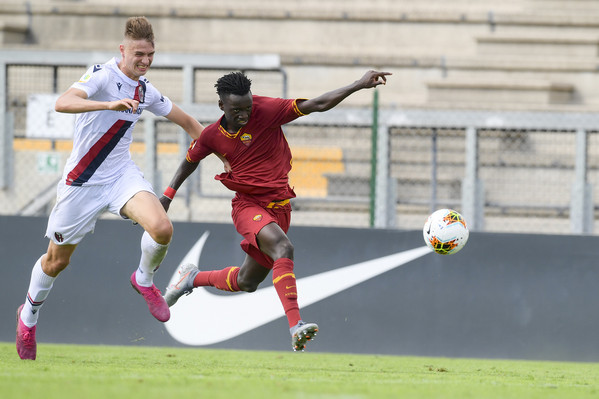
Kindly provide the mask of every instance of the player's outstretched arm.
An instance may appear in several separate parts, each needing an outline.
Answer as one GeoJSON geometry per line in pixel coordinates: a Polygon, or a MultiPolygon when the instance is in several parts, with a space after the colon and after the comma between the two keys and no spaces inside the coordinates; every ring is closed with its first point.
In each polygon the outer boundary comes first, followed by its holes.
{"type": "Polygon", "coordinates": [[[106,102],[108,101],[96,101],[87,99],[87,94],[82,90],[74,88],[70,88],[58,98],[55,104],[55,111],[63,113],[81,113],[93,111],[107,110],[120,111],[131,110],[135,113],[140,102],[127,98],[120,100],[106,102]]]}
{"type": "Polygon", "coordinates": [[[168,211],[171,202],[176,192],[182,184],[196,169],[200,162],[192,163],[184,159],[179,166],[175,174],[164,193],[161,197],[160,201],[165,211],[168,211]]]}
{"type": "Polygon", "coordinates": [[[190,137],[195,140],[199,137],[204,128],[197,120],[190,115],[185,112],[179,107],[175,103],[170,112],[165,117],[178,125],[187,132],[190,137]]]}
{"type": "Polygon", "coordinates": [[[363,89],[372,88],[382,84],[386,84],[386,76],[391,75],[389,72],[382,72],[371,70],[363,75],[360,79],[348,85],[335,90],[330,91],[315,98],[299,102],[298,103],[298,110],[304,114],[308,114],[314,112],[324,112],[334,107],[350,95],[355,92],[363,89]]]}

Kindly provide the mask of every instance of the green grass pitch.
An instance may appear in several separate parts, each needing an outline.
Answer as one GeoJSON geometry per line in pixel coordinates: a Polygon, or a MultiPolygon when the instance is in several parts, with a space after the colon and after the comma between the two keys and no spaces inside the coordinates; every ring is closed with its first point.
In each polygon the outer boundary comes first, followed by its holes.
{"type": "Polygon", "coordinates": [[[18,357],[13,343],[0,343],[0,397],[5,399],[20,398],[76,399],[157,398],[223,398],[244,399],[287,398],[291,399],[314,398],[330,399],[391,398],[543,398],[599,398],[599,363],[583,363],[410,357],[371,355],[282,352],[128,346],[92,346],[39,344],[37,361],[22,361],[18,357]]]}

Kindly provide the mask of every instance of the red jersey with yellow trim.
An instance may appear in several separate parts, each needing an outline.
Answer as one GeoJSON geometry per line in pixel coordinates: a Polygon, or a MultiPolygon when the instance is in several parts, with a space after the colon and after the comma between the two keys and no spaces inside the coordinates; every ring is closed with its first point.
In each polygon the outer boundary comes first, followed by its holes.
{"type": "Polygon", "coordinates": [[[219,174],[214,178],[221,181],[227,188],[238,193],[251,195],[262,201],[282,200],[296,197],[288,183],[288,174],[291,169],[291,152],[281,126],[303,115],[297,107],[297,100],[266,97],[254,95],[252,110],[247,124],[234,134],[230,133],[222,126],[224,115],[218,121],[206,127],[199,138],[192,142],[187,153],[187,162],[197,163],[212,153],[222,154],[231,164],[232,172],[219,174]]]}

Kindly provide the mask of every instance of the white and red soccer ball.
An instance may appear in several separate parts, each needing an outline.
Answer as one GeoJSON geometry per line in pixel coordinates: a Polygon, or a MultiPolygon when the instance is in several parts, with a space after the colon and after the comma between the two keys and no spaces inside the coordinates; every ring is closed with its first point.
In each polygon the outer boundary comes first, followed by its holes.
{"type": "Polygon", "coordinates": [[[427,219],[423,229],[423,235],[425,243],[430,249],[439,254],[446,255],[454,254],[461,250],[467,242],[469,236],[469,232],[466,222],[460,213],[451,209],[439,209],[431,214],[427,219]]]}

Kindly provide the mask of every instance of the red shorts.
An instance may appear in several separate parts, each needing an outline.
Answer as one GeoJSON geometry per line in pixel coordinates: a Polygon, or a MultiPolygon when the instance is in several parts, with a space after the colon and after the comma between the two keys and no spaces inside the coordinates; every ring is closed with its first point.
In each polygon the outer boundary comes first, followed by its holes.
{"type": "Polygon", "coordinates": [[[232,202],[232,218],[236,229],[244,238],[240,244],[244,251],[263,266],[269,269],[273,268],[273,260],[259,249],[257,241],[257,236],[261,229],[268,224],[274,222],[286,233],[289,229],[291,217],[291,207],[288,200],[276,202],[272,202],[265,207],[250,200],[237,196],[232,202]]]}

